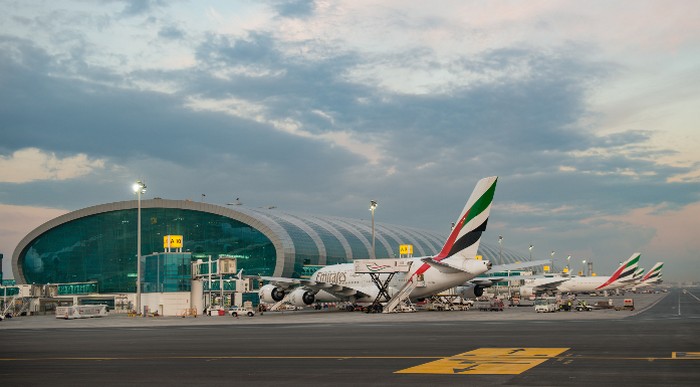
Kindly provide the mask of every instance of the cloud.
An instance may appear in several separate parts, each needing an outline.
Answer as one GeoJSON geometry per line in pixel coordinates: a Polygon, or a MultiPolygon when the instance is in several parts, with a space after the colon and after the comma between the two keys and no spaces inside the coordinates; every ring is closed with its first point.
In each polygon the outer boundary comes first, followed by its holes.
{"type": "Polygon", "coordinates": [[[0,253],[4,253],[4,258],[2,263],[4,276],[6,278],[12,277],[11,262],[12,254],[15,246],[30,232],[37,227],[46,222],[67,212],[66,210],[54,208],[10,205],[0,203],[0,217],[3,221],[0,224],[0,253]]]}
{"type": "Polygon", "coordinates": [[[315,0],[278,0],[272,2],[273,7],[278,11],[280,16],[298,18],[306,17],[312,14],[315,8],[315,0]]]}
{"type": "Polygon", "coordinates": [[[62,158],[58,157],[55,153],[48,153],[36,148],[25,148],[14,152],[11,156],[5,157],[0,155],[0,183],[25,183],[40,180],[68,180],[87,175],[97,170],[105,169],[105,160],[101,159],[90,159],[86,154],[79,154],[62,158]]]}
{"type": "Polygon", "coordinates": [[[643,252],[644,265],[648,268],[656,261],[676,261],[676,264],[666,265],[664,271],[668,276],[685,281],[693,281],[697,279],[694,271],[683,272],[687,268],[697,264],[697,260],[700,256],[700,247],[697,243],[697,231],[700,227],[700,201],[680,208],[669,209],[665,204],[635,209],[625,214],[614,216],[604,216],[590,221],[602,224],[603,228],[612,231],[621,229],[628,230],[632,233],[652,234],[652,236],[635,248],[643,252]]]}
{"type": "MultiPolygon", "coordinates": [[[[384,2],[380,8],[361,2],[278,1],[262,3],[229,3],[111,2],[93,7],[82,2],[55,9],[28,4],[0,15],[4,30],[0,40],[0,155],[17,170],[18,152],[35,151],[23,177],[2,177],[0,202],[71,208],[132,198],[127,186],[137,178],[146,178],[150,195],[171,198],[199,198],[203,192],[211,202],[225,203],[241,196],[246,203],[354,217],[366,216],[367,197],[383,203],[377,215],[392,223],[445,231],[478,177],[501,175],[492,225],[516,245],[561,243],[582,254],[604,253],[602,247],[613,249],[618,238],[638,245],[655,236],[653,228],[625,227],[614,233],[616,223],[609,219],[663,203],[668,212],[700,202],[698,173],[692,87],[697,60],[691,49],[698,35],[673,30],[671,18],[643,29],[654,7],[636,6],[623,32],[616,32],[622,12],[609,12],[611,5],[578,8],[545,2],[479,6],[448,2],[438,8],[426,3],[384,2]],[[665,119],[666,109],[656,109],[649,121],[649,107],[660,101],[674,101],[673,120],[665,119]],[[671,41],[673,54],[658,43],[671,41]],[[681,139],[677,127],[685,128],[681,139]]],[[[688,24],[694,12],[664,11],[688,24]]]]}
{"type": "Polygon", "coordinates": [[[170,40],[177,40],[182,39],[186,36],[186,32],[180,28],[175,26],[166,26],[162,28],[158,33],[158,37],[170,40]]]}
{"type": "MultiPolygon", "coordinates": [[[[0,63],[13,80],[0,96],[5,103],[4,125],[23,129],[4,133],[6,152],[33,146],[50,152],[83,153],[97,160],[108,158],[112,164],[125,165],[132,156],[160,160],[188,173],[193,169],[244,164],[247,171],[275,177],[276,181],[300,187],[326,180],[329,194],[350,189],[356,178],[387,193],[412,181],[440,182],[465,175],[501,174],[522,184],[518,199],[529,205],[551,200],[556,207],[563,207],[564,197],[582,207],[606,185],[623,187],[628,180],[644,178],[640,186],[655,179],[662,181],[670,174],[688,174],[688,169],[657,164],[652,151],[644,148],[650,139],[649,130],[634,130],[599,136],[580,127],[581,118],[591,116],[586,107],[587,92],[596,79],[603,81],[612,71],[609,65],[578,59],[576,49],[537,51],[521,48],[496,49],[444,63],[432,63],[433,68],[482,75],[465,84],[432,89],[430,93],[406,93],[346,76],[365,63],[373,63],[373,57],[345,50],[324,58],[293,56],[283,49],[285,44],[266,32],[255,32],[239,37],[208,34],[196,46],[197,67],[186,69],[131,72],[131,84],[171,84],[176,88],[169,93],[96,83],[120,77],[106,68],[87,69],[80,80],[58,76],[70,70],[51,60],[52,56],[26,41],[8,40],[5,44],[21,55],[0,57],[0,63]],[[578,186],[585,181],[578,192],[591,195],[566,196],[557,187],[578,186]],[[530,197],[530,182],[554,188],[530,197]],[[31,94],[32,105],[11,96],[31,94]],[[611,180],[579,178],[586,174],[611,180]],[[48,66],[52,69],[49,76],[43,71],[48,66]],[[31,114],[38,107],[42,115],[31,114]]],[[[236,168],[232,180],[255,177],[236,168]]],[[[430,51],[419,54],[427,70],[430,51]]],[[[629,200],[619,210],[639,205],[629,200]]],[[[654,190],[642,190],[651,201],[654,190]]],[[[454,191],[453,200],[459,203],[459,191],[454,191]]],[[[225,167],[221,173],[233,173],[225,167]]]]}

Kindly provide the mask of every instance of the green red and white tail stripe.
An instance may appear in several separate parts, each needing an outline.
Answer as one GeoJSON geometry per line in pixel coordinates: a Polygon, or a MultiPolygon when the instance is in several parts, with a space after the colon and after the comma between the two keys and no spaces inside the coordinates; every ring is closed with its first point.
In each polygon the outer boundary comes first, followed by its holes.
{"type": "Polygon", "coordinates": [[[478,247],[478,243],[483,232],[485,231],[497,183],[497,176],[480,179],[465,206],[448,239],[440,252],[435,258],[436,262],[458,254],[466,258],[475,258],[477,249],[473,249],[473,254],[464,252],[474,246],[478,247]]]}
{"type": "MultiPolygon", "coordinates": [[[[495,176],[482,179],[477,183],[446,242],[442,249],[433,259],[437,261],[449,260],[451,258],[463,260],[464,259],[475,259],[480,241],[481,235],[485,230],[489,216],[498,177],[495,176]]],[[[422,274],[431,266],[425,263],[414,274],[422,274]]]]}
{"type": "Polygon", "coordinates": [[[660,277],[662,268],[664,263],[662,262],[657,262],[642,279],[641,281],[643,282],[647,282],[655,279],[659,277],[660,277]]]}
{"type": "Polygon", "coordinates": [[[606,282],[596,288],[596,290],[600,290],[617,281],[634,275],[635,271],[637,270],[638,264],[641,254],[639,253],[634,253],[629,259],[622,263],[618,269],[614,272],[606,282]]]}

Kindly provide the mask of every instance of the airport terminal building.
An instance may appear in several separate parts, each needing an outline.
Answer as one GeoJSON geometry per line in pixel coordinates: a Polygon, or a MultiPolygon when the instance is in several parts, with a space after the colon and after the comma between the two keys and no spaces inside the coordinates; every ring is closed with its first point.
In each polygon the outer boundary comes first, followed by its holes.
{"type": "MultiPolygon", "coordinates": [[[[237,263],[236,270],[247,276],[270,276],[303,277],[309,268],[375,257],[372,251],[372,227],[370,221],[327,216],[289,213],[275,208],[252,208],[241,205],[223,206],[186,200],[155,199],[141,200],[142,272],[142,291],[156,293],[178,292],[187,293],[191,291],[192,261],[205,257],[216,260],[220,257],[234,257],[237,263]],[[175,254],[163,255],[164,236],[182,235],[182,248],[175,254]]],[[[32,231],[19,243],[12,256],[12,270],[17,284],[90,284],[91,291],[101,294],[128,294],[131,298],[136,291],[137,200],[98,205],[78,210],[53,219],[32,231]]],[[[433,255],[440,250],[446,236],[424,230],[375,222],[375,249],[377,258],[399,257],[399,245],[413,244],[413,256],[433,255]]],[[[494,248],[482,242],[480,252],[485,258],[496,262],[514,262],[524,258],[510,250],[494,248]]]]}

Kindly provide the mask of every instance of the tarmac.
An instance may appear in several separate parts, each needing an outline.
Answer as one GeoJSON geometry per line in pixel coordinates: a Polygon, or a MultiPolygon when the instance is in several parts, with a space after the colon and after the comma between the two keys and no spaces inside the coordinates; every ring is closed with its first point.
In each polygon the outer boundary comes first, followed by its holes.
{"type": "Polygon", "coordinates": [[[106,317],[66,320],[57,318],[53,315],[42,315],[22,316],[6,319],[0,323],[0,331],[8,329],[51,329],[74,328],[137,327],[242,325],[286,324],[383,323],[395,322],[400,323],[442,321],[458,322],[463,321],[536,320],[556,321],[563,320],[600,320],[621,319],[639,314],[659,302],[667,293],[629,294],[625,296],[595,297],[579,297],[578,300],[585,300],[590,305],[594,305],[598,302],[612,300],[613,305],[622,307],[624,298],[633,298],[635,305],[634,310],[597,309],[590,311],[576,311],[548,313],[536,313],[533,306],[505,307],[503,311],[481,311],[473,309],[464,311],[433,311],[421,310],[411,313],[401,313],[381,314],[356,312],[334,309],[285,311],[257,313],[254,317],[241,316],[234,318],[229,315],[221,316],[178,317],[172,316],[146,317],[129,317],[125,314],[111,313],[106,317]]]}
{"type": "MultiPolygon", "coordinates": [[[[419,311],[415,313],[379,314],[333,310],[307,310],[271,313],[250,317],[130,317],[120,314],[84,320],[63,320],[50,316],[23,316],[0,322],[0,380],[4,385],[45,386],[99,385],[104,386],[198,385],[313,386],[377,386],[398,385],[409,387],[467,385],[490,386],[589,386],[594,385],[639,386],[700,386],[700,289],[671,289],[669,293],[628,295],[612,298],[614,306],[622,305],[623,298],[634,298],[635,310],[604,309],[582,312],[536,313],[533,307],[510,307],[501,312],[477,311],[419,311]]],[[[592,305],[610,298],[595,297],[586,300],[592,305]]]]}

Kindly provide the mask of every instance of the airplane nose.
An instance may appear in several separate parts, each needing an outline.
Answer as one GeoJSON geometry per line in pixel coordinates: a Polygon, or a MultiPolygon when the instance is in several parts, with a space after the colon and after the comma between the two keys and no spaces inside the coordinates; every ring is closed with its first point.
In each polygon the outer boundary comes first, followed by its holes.
{"type": "Polygon", "coordinates": [[[490,261],[486,261],[486,265],[489,271],[492,267],[492,263],[490,261]]]}

